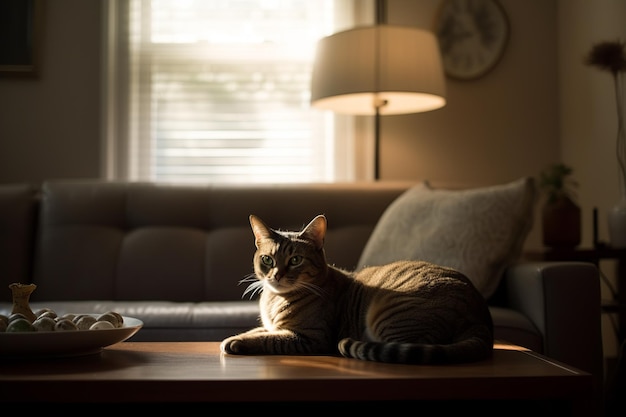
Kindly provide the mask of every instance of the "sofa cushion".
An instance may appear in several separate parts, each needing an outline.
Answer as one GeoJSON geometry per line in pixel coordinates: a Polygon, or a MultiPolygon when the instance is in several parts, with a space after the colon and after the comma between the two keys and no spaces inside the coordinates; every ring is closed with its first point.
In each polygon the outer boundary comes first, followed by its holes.
{"type": "Polygon", "coordinates": [[[384,212],[371,235],[359,260],[358,268],[374,265],[379,265],[403,259],[419,259],[454,268],[467,275],[484,297],[489,298],[495,291],[506,267],[519,257],[524,242],[532,226],[535,198],[534,180],[529,176],[506,184],[462,190],[434,189],[426,182],[414,186],[398,197],[384,212]]]}

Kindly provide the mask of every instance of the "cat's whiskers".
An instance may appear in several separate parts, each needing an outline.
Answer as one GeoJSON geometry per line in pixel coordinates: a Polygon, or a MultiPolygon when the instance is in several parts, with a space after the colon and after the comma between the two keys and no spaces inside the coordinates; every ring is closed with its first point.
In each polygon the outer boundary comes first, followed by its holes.
{"type": "Polygon", "coordinates": [[[241,298],[244,298],[248,294],[250,294],[250,299],[252,299],[263,290],[263,282],[259,280],[255,273],[251,273],[243,278],[243,279],[239,281],[239,284],[250,283],[244,291],[241,298]]]}
{"type": "Polygon", "coordinates": [[[242,299],[246,294],[250,293],[250,299],[252,299],[263,290],[263,282],[259,281],[251,283],[248,287],[247,287],[242,296],[242,299]]]}
{"type": "Polygon", "coordinates": [[[259,280],[255,273],[252,273],[248,274],[242,279],[237,283],[240,285],[247,282],[252,282],[257,281],[259,280]]]}

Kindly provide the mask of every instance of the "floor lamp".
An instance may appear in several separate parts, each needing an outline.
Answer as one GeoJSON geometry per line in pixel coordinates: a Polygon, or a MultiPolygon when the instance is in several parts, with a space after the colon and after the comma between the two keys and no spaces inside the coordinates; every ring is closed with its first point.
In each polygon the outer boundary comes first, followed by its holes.
{"type": "Polygon", "coordinates": [[[375,116],[375,180],[379,179],[380,130],[380,116],[385,115],[424,112],[443,107],[445,103],[445,81],[438,44],[433,32],[412,27],[377,24],[373,26],[359,27],[337,33],[321,39],[318,43],[312,72],[311,103],[314,107],[345,114],[375,116]]]}

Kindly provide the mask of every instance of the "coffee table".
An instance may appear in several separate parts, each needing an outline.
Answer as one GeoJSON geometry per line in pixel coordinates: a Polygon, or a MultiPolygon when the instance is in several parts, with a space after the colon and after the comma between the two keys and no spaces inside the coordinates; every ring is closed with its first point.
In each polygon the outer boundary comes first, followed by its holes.
{"type": "Polygon", "coordinates": [[[587,415],[593,406],[592,376],[523,348],[506,344],[495,344],[493,358],[480,362],[456,365],[433,366],[384,364],[330,356],[237,356],[220,354],[218,342],[122,342],[103,349],[100,353],[75,357],[0,361],[0,403],[15,403],[44,404],[51,410],[71,411],[73,406],[98,406],[98,410],[120,410],[119,405],[138,404],[160,410],[167,406],[179,407],[185,404],[212,403],[206,407],[231,405],[256,409],[262,406],[306,406],[306,410],[329,405],[348,405],[353,408],[417,402],[422,406],[444,407],[449,406],[477,407],[500,415],[526,407],[533,412],[555,408],[560,415],[576,414],[587,415]]]}

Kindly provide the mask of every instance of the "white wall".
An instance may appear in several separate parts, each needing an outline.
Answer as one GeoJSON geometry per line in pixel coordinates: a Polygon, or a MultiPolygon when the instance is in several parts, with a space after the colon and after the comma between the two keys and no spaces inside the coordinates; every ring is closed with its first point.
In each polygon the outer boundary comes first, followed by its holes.
{"type": "Polygon", "coordinates": [[[583,245],[588,246],[592,244],[592,228],[591,219],[594,206],[598,208],[599,239],[608,241],[606,214],[609,207],[619,199],[617,164],[614,147],[617,131],[617,121],[613,82],[609,73],[584,64],[583,60],[593,44],[603,41],[619,39],[626,40],[626,1],[622,0],[559,0],[559,43],[560,105],[561,153],[563,161],[574,167],[579,183],[579,199],[584,215],[583,245]]]}
{"type": "Polygon", "coordinates": [[[100,171],[100,46],[101,0],[42,0],[44,7],[43,32],[41,47],[41,69],[39,77],[19,79],[0,76],[0,182],[38,182],[45,178],[97,177],[100,171]]]}
{"type": "MultiPolygon", "coordinates": [[[[427,179],[436,185],[462,187],[482,186],[507,182],[523,176],[536,176],[547,166],[560,160],[557,49],[557,2],[541,0],[499,0],[510,20],[510,39],[501,61],[490,73],[480,79],[469,81],[447,80],[447,105],[442,109],[426,113],[384,117],[381,122],[381,179],[386,180],[418,180],[427,179]]],[[[432,30],[440,0],[388,0],[388,24],[413,25],[432,30]]],[[[542,246],[539,228],[535,225],[527,241],[527,248],[538,248],[542,246]]]]}
{"type": "MultiPolygon", "coordinates": [[[[485,77],[470,81],[447,80],[447,105],[442,109],[427,113],[385,117],[382,122],[383,135],[382,178],[387,179],[429,179],[436,182],[453,183],[466,186],[491,184],[511,180],[524,175],[536,175],[545,165],[558,159],[558,102],[556,32],[556,2],[540,0],[522,1],[500,0],[510,20],[511,32],[508,46],[499,64],[485,77]]],[[[389,0],[388,24],[414,25],[432,30],[440,0],[389,0]]]]}

